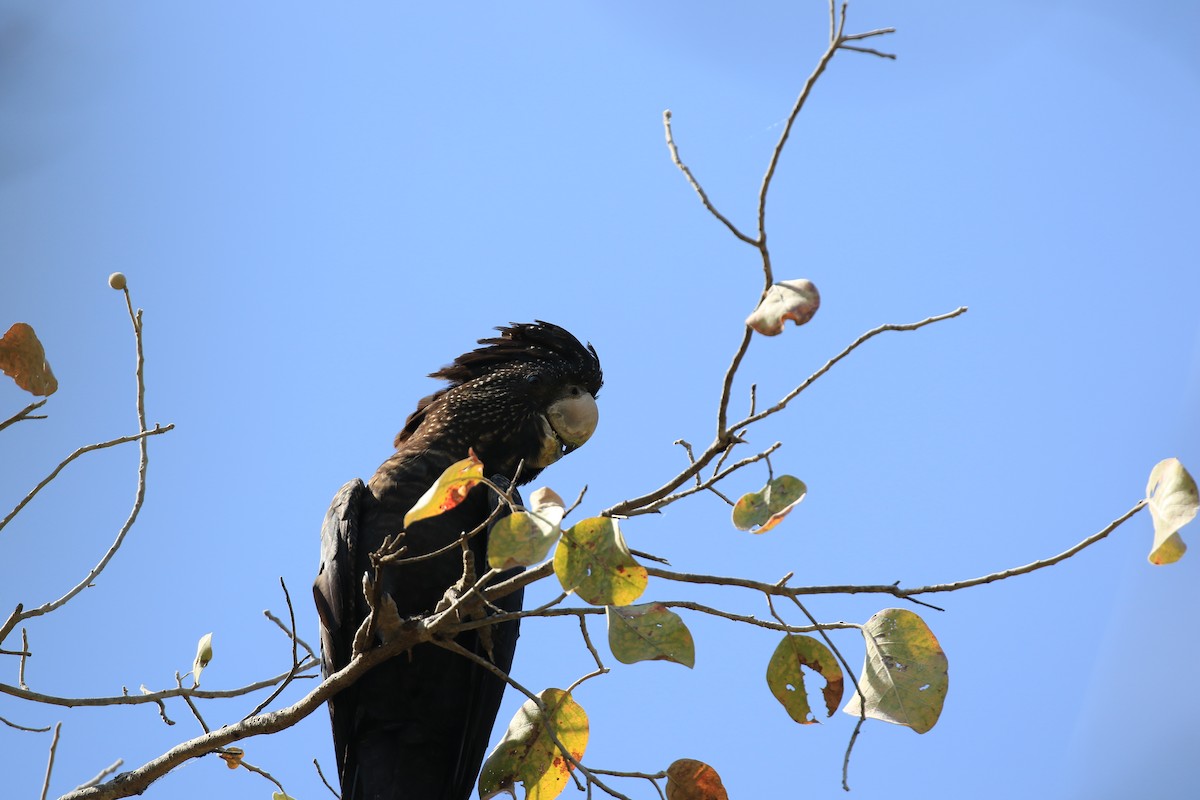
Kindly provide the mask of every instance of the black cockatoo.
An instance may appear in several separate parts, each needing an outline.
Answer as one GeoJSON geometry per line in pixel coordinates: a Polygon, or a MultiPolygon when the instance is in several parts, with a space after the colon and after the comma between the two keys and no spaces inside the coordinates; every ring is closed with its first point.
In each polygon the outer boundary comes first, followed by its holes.
{"type": "MultiPolygon", "coordinates": [[[[523,462],[517,482],[522,484],[591,437],[599,417],[595,400],[603,379],[597,353],[557,325],[541,321],[498,328],[501,336],[478,341],[481,346],[430,376],[449,381],[449,386],[421,400],[395,440],[396,451],[365,485],[357,479],[345,485],[334,498],[323,525],[320,570],[313,587],[320,620],[324,675],[328,676],[350,662],[354,635],[369,612],[363,592],[363,574],[373,570],[370,558],[388,536],[402,532],[406,559],[439,550],[485,522],[500,500],[491,489],[479,484],[451,511],[403,526],[405,514],[448,466],[474,451],[492,481],[505,486],[523,462]]],[[[423,644],[373,669],[329,701],[343,800],[465,800],[471,795],[505,686],[502,680],[461,656],[432,644],[423,644]]],[[[379,585],[394,601],[401,617],[425,616],[463,575],[462,549],[453,547],[433,558],[383,567],[379,585]]],[[[460,635],[456,642],[509,671],[519,630],[516,621],[490,627],[490,642],[471,631],[460,635]]],[[[486,569],[487,532],[469,540],[481,572],[486,569]]],[[[522,598],[519,592],[498,601],[503,610],[520,610],[522,598]]]]}

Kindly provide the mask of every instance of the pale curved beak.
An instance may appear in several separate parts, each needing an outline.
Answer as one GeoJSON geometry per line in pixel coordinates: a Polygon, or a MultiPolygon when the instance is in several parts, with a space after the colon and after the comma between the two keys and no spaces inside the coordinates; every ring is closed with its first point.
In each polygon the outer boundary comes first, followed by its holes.
{"type": "Polygon", "coordinates": [[[541,418],[542,428],[542,439],[540,449],[530,465],[540,468],[546,467],[581,446],[591,437],[598,423],[598,407],[594,398],[590,393],[580,387],[571,387],[566,395],[553,403],[541,418]]]}
{"type": "Polygon", "coordinates": [[[598,406],[593,396],[585,390],[579,389],[577,394],[570,394],[552,404],[547,411],[547,420],[564,447],[564,454],[575,450],[586,442],[593,435],[598,423],[598,406]]]}

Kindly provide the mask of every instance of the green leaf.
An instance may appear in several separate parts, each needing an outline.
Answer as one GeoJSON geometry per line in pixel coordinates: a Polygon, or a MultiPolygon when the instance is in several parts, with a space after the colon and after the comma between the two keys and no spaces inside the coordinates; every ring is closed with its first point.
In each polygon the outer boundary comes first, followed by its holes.
{"type": "Polygon", "coordinates": [[[551,738],[550,729],[554,731],[562,744],[575,760],[582,759],[588,740],[589,730],[587,714],[565,691],[551,688],[537,695],[545,708],[545,714],[531,699],[525,702],[511,721],[502,739],[484,763],[478,785],[481,800],[488,800],[502,793],[508,793],[516,797],[515,786],[518,781],[524,785],[526,800],[552,800],[560,794],[568,781],[572,765],[551,738]]]}
{"type": "Polygon", "coordinates": [[[758,526],[752,533],[761,534],[776,526],[806,496],[807,488],[803,481],[789,475],[784,475],[770,481],[762,490],[744,495],[735,504],[732,514],[733,524],[737,529],[748,531],[758,526]]]}
{"type": "Polygon", "coordinates": [[[808,636],[789,634],[778,645],[768,664],[766,679],[771,692],[784,707],[793,720],[801,724],[812,724],[819,721],[813,716],[808,700],[802,667],[806,667],[820,674],[826,680],[822,691],[828,714],[832,716],[841,701],[844,689],[844,678],[842,670],[833,654],[821,641],[808,636]]]}
{"type": "Polygon", "coordinates": [[[200,677],[203,670],[210,662],[213,656],[212,638],[213,634],[210,632],[200,638],[197,646],[197,650],[193,665],[193,675],[194,687],[199,685],[200,677]]]}
{"type": "Polygon", "coordinates": [[[457,506],[464,500],[471,489],[483,479],[482,464],[472,449],[467,458],[451,464],[405,515],[403,527],[407,528],[414,522],[443,513],[457,506]]]}
{"type": "Polygon", "coordinates": [[[554,556],[554,570],[565,592],[574,592],[587,603],[594,605],[628,605],[642,595],[648,583],[647,571],[634,560],[620,533],[616,520],[605,517],[593,517],[581,521],[563,533],[554,556]]]}
{"type": "Polygon", "coordinates": [[[1149,557],[1151,564],[1162,565],[1179,561],[1187,547],[1177,531],[1196,517],[1200,499],[1196,482],[1177,459],[1169,458],[1158,463],[1151,472],[1146,491],[1147,500],[1154,526],[1154,541],[1149,557]]]}
{"type": "MultiPolygon", "coordinates": [[[[866,645],[866,656],[859,686],[866,698],[866,717],[910,727],[918,733],[925,733],[935,725],[940,715],[948,688],[948,661],[935,636],[918,615],[906,609],[886,609],[874,615],[862,629],[866,645]]],[[[859,717],[862,705],[856,691],[843,710],[849,714],[859,717]]]]}
{"type": "Polygon", "coordinates": [[[272,800],[295,800],[285,793],[281,792],[272,792],[272,800]]]}
{"type": "Polygon", "coordinates": [[[803,325],[811,319],[818,309],[820,304],[819,294],[814,284],[806,279],[797,279],[777,282],[770,287],[758,306],[745,321],[746,325],[763,335],[773,336],[782,332],[788,319],[798,325],[803,325]]]}
{"type": "Polygon", "coordinates": [[[667,768],[668,781],[666,787],[667,800],[728,800],[728,795],[717,772],[706,763],[691,759],[678,759],[667,768]]]}
{"type": "Polygon", "coordinates": [[[695,651],[693,637],[681,618],[662,604],[651,603],[620,607],[611,605],[606,607],[609,646],[614,656],[623,663],[629,664],[649,660],[662,660],[671,661],[692,668],[695,662],[695,651]]]}
{"type": "Polygon", "coordinates": [[[488,538],[488,564],[495,569],[505,569],[516,566],[528,566],[538,563],[544,559],[561,534],[560,524],[565,512],[562,498],[548,488],[540,488],[531,495],[529,510],[512,513],[498,521],[492,528],[488,538]]]}

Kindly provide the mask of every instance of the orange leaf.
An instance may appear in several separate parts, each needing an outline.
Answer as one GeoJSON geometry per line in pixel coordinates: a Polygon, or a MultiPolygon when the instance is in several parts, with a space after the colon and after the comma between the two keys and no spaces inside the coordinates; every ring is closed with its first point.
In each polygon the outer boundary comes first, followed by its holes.
{"type": "Polygon", "coordinates": [[[57,390],[58,384],[45,357],[44,349],[31,326],[25,323],[18,322],[14,324],[0,340],[0,370],[14,379],[18,387],[35,395],[48,396],[57,390]]]}
{"type": "Polygon", "coordinates": [[[667,768],[668,782],[666,788],[667,800],[728,800],[728,795],[717,772],[710,766],[703,762],[691,759],[678,759],[667,768]]]}
{"type": "Polygon", "coordinates": [[[218,754],[225,762],[229,769],[238,769],[244,756],[244,752],[241,748],[233,747],[228,747],[226,751],[218,754]]]}

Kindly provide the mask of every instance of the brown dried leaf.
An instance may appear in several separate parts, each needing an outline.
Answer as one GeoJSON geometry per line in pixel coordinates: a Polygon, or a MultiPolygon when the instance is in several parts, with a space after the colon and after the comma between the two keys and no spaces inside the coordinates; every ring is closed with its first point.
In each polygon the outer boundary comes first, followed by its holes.
{"type": "Polygon", "coordinates": [[[14,379],[18,387],[35,395],[48,396],[57,390],[58,384],[45,357],[44,348],[30,325],[22,322],[14,324],[0,340],[0,370],[14,379]]]}
{"type": "Polygon", "coordinates": [[[666,788],[667,800],[728,800],[728,795],[718,774],[712,767],[705,763],[694,759],[678,759],[667,768],[668,782],[666,788]]]}

